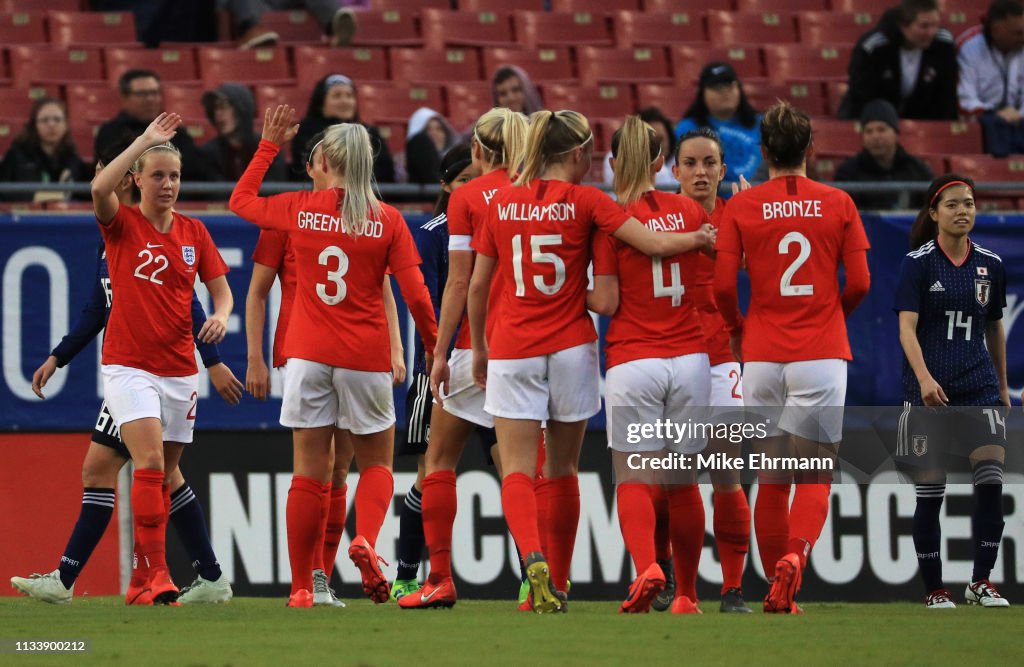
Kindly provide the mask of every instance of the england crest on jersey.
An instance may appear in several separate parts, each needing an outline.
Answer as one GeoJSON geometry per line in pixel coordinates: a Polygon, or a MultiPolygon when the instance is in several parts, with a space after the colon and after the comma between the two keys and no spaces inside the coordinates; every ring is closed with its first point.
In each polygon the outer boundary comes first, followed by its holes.
{"type": "Polygon", "coordinates": [[[196,258],[195,250],[194,246],[182,246],[182,252],[183,258],[186,264],[190,266],[194,265],[196,258]]]}
{"type": "Polygon", "coordinates": [[[990,280],[975,279],[975,294],[977,302],[982,306],[987,306],[990,298],[991,282],[990,280]]]}

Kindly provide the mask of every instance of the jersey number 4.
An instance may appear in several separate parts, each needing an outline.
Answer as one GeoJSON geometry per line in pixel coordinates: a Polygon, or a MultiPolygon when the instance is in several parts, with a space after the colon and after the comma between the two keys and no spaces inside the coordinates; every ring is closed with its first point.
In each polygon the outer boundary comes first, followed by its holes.
{"type": "Polygon", "coordinates": [[[147,280],[157,285],[163,285],[163,280],[156,277],[161,273],[167,269],[169,265],[168,259],[162,254],[155,255],[150,249],[143,249],[138,253],[138,257],[144,260],[137,267],[134,273],[134,276],[143,280],[147,280]],[[153,265],[150,269],[148,273],[144,270],[153,265]]]}
{"type": "Polygon", "coordinates": [[[678,262],[670,263],[670,282],[666,285],[663,267],[663,261],[661,257],[652,257],[653,297],[670,297],[672,307],[681,306],[682,298],[685,294],[685,287],[681,280],[680,266],[678,262]]]}
{"type": "Polygon", "coordinates": [[[336,246],[328,246],[319,254],[318,263],[322,266],[328,267],[327,280],[331,285],[320,283],[316,283],[316,293],[321,300],[328,305],[335,305],[344,300],[347,295],[347,285],[343,279],[349,268],[349,259],[344,251],[336,246]],[[333,271],[329,268],[335,261],[337,266],[333,271]]]}
{"type": "Polygon", "coordinates": [[[790,232],[783,237],[778,246],[779,255],[790,255],[790,245],[795,244],[799,245],[799,253],[797,257],[784,272],[780,280],[780,296],[811,296],[814,292],[814,286],[807,284],[792,285],[793,276],[809,258],[811,253],[811,245],[809,240],[802,234],[798,232],[790,232]]]}
{"type": "MultiPolygon", "coordinates": [[[[552,264],[554,268],[554,280],[552,284],[547,284],[542,276],[537,275],[533,276],[533,283],[537,290],[546,295],[550,296],[558,292],[565,283],[566,269],[564,261],[556,253],[544,251],[545,246],[557,246],[562,244],[562,235],[538,235],[530,237],[531,261],[535,264],[552,264]]],[[[516,297],[523,297],[526,293],[523,265],[523,249],[522,234],[512,236],[513,266],[514,279],[516,286],[516,297]]]]}

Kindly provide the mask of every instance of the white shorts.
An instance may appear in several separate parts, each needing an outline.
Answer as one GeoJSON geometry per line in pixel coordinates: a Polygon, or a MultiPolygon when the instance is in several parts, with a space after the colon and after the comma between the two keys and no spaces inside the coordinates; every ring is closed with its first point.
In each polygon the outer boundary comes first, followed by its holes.
{"type": "Polygon", "coordinates": [[[318,362],[290,358],[284,370],[284,387],[280,423],[288,428],[315,428],[333,425],[359,435],[381,432],[395,424],[392,373],[359,371],[329,366],[318,362]]]}
{"type": "Polygon", "coordinates": [[[745,386],[744,404],[759,416],[750,419],[769,419],[768,436],[777,436],[785,432],[816,442],[834,444],[842,440],[843,411],[847,385],[847,361],[840,359],[822,359],[787,363],[763,362],[747,362],[744,367],[743,379],[745,386]]]}
{"type": "Polygon", "coordinates": [[[741,365],[737,362],[728,362],[719,364],[710,367],[711,381],[711,396],[709,405],[729,407],[743,407],[743,386],[741,365]]]}
{"type": "Polygon", "coordinates": [[[450,377],[448,385],[449,393],[444,396],[443,409],[452,415],[486,428],[494,428],[494,417],[485,410],[485,391],[475,384],[472,373],[472,350],[466,349],[454,349],[449,360],[450,377]]]}
{"type": "Polygon", "coordinates": [[[691,454],[703,450],[707,441],[703,431],[678,430],[668,425],[684,426],[688,423],[704,421],[710,395],[711,382],[708,354],[699,353],[670,358],[654,358],[640,359],[616,365],[606,371],[605,396],[608,442],[610,448],[625,452],[650,452],[668,449],[675,452],[691,454]],[[657,427],[659,421],[663,423],[659,433],[657,427]]]}
{"type": "Polygon", "coordinates": [[[519,359],[490,359],[488,365],[485,410],[493,416],[511,419],[546,420],[565,422],[574,422],[586,419],[600,412],[600,373],[597,341],[545,355],[519,359]]]}
{"type": "Polygon", "coordinates": [[[161,421],[164,441],[188,444],[192,442],[196,415],[198,392],[198,374],[175,377],[163,377],[138,369],[120,365],[102,365],[102,380],[106,406],[119,429],[126,423],[145,418],[155,418],[161,421]]]}

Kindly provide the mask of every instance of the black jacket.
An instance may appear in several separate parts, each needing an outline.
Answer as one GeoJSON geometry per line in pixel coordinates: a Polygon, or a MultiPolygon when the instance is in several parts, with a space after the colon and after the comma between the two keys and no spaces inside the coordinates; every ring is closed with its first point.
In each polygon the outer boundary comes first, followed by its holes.
{"type": "MultiPolygon", "coordinates": [[[[308,158],[305,152],[305,146],[311,138],[331,125],[344,122],[337,119],[318,117],[306,117],[301,122],[297,133],[291,143],[292,151],[292,172],[303,174],[300,179],[305,179],[305,174],[303,168],[308,158]]],[[[367,130],[375,157],[374,162],[374,176],[377,183],[392,183],[396,181],[395,166],[387,144],[383,139],[378,129],[374,126],[362,123],[367,130]]]]}
{"type": "MultiPolygon", "coordinates": [[[[887,182],[900,181],[931,181],[934,177],[932,170],[927,164],[918,158],[909,154],[902,146],[898,146],[892,167],[886,170],[865,150],[843,161],[837,170],[834,177],[835,181],[887,182]]],[[[900,192],[876,193],[862,193],[850,194],[858,208],[864,210],[882,210],[893,209],[899,206],[900,192]]],[[[920,208],[924,203],[924,194],[911,195],[909,203],[910,208],[920,208]]]]}
{"type": "MultiPolygon", "coordinates": [[[[117,116],[102,125],[96,134],[94,155],[100,155],[103,150],[112,145],[128,140],[132,140],[142,134],[149,125],[149,121],[141,121],[129,116],[124,112],[120,112],[117,116]]],[[[214,180],[193,140],[185,128],[181,126],[170,142],[178,148],[182,155],[182,181],[207,181],[214,180]]]]}
{"type": "Polygon", "coordinates": [[[888,10],[874,29],[861,37],[852,54],[849,69],[849,89],[842,101],[838,116],[843,119],[858,119],[865,104],[874,99],[880,98],[889,101],[898,111],[900,118],[931,120],[956,120],[958,116],[957,81],[958,76],[957,53],[952,35],[945,29],[940,30],[930,46],[923,51],[917,82],[910,96],[905,100],[901,99],[900,90],[902,77],[900,51],[903,40],[895,10],[888,10]]]}
{"type": "MultiPolygon", "coordinates": [[[[241,144],[235,147],[226,135],[220,135],[202,145],[199,150],[211,180],[235,182],[241,177],[258,148],[260,136],[255,133],[253,123],[255,111],[255,101],[247,86],[235,83],[223,83],[215,91],[223,96],[234,109],[236,114],[237,124],[234,134],[241,144]]],[[[279,153],[271,165],[264,179],[266,181],[283,181],[288,180],[287,166],[283,154],[279,153]]],[[[213,106],[206,109],[211,125],[215,126],[213,106]]]]}
{"type": "MultiPolygon", "coordinates": [[[[0,163],[0,182],[60,182],[65,171],[72,182],[90,182],[91,174],[87,166],[75,151],[57,156],[49,156],[40,147],[21,141],[14,141],[0,163]]],[[[3,199],[10,201],[31,201],[34,193],[11,193],[3,195],[3,199]]]]}

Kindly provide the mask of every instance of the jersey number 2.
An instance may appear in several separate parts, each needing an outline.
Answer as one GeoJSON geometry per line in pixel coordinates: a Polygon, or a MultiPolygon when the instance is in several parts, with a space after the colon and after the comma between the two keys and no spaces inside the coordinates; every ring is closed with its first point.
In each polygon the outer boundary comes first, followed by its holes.
{"type": "Polygon", "coordinates": [[[796,243],[799,247],[799,253],[797,257],[784,272],[780,281],[780,295],[785,296],[809,296],[814,294],[814,286],[805,284],[797,285],[792,284],[792,280],[795,274],[811,255],[810,241],[802,234],[798,232],[790,232],[783,237],[779,244],[778,249],[780,255],[788,255],[790,245],[796,243]]]}
{"type": "Polygon", "coordinates": [[[143,280],[147,280],[157,285],[162,285],[163,281],[157,277],[162,272],[168,268],[169,262],[165,255],[155,255],[148,249],[143,249],[137,255],[145,261],[138,265],[134,273],[134,276],[143,280]],[[151,264],[155,265],[148,275],[142,271],[151,264]]]}
{"type": "Polygon", "coordinates": [[[328,246],[319,254],[318,263],[322,266],[329,267],[332,259],[337,261],[337,269],[327,271],[327,281],[333,284],[333,293],[329,293],[327,284],[321,283],[316,283],[316,293],[321,300],[328,305],[335,305],[344,300],[347,295],[347,285],[343,279],[349,268],[349,259],[344,251],[336,246],[328,246]]]}

